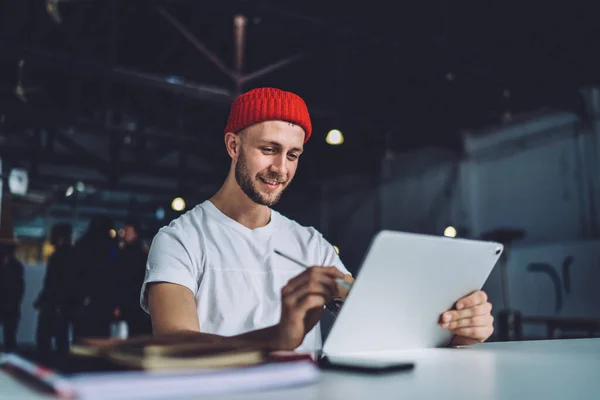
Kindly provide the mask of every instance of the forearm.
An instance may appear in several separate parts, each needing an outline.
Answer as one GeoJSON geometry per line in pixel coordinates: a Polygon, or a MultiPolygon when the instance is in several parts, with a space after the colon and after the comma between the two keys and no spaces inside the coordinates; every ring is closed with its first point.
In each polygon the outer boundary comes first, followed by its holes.
{"type": "Polygon", "coordinates": [[[208,342],[227,344],[240,344],[254,346],[271,351],[281,350],[282,346],[279,339],[278,330],[278,325],[274,325],[266,328],[255,330],[232,336],[225,336],[192,330],[187,329],[173,330],[169,332],[162,332],[155,335],[157,337],[181,338],[183,340],[197,340],[201,341],[204,339],[208,342]]]}
{"type": "Polygon", "coordinates": [[[274,351],[282,349],[281,341],[279,339],[279,332],[278,325],[274,325],[269,327],[248,332],[238,335],[230,337],[236,340],[241,340],[256,344],[257,346],[262,347],[268,350],[274,351]]]}
{"type": "Polygon", "coordinates": [[[148,290],[148,306],[152,321],[154,336],[160,336],[168,334],[196,335],[200,341],[203,337],[209,340],[213,340],[218,343],[239,343],[243,345],[249,345],[269,350],[284,349],[284,341],[280,339],[285,336],[281,331],[278,324],[265,328],[226,337],[202,332],[202,323],[199,319],[197,312],[197,304],[192,291],[185,287],[179,285],[161,282],[150,286],[148,290]]]}

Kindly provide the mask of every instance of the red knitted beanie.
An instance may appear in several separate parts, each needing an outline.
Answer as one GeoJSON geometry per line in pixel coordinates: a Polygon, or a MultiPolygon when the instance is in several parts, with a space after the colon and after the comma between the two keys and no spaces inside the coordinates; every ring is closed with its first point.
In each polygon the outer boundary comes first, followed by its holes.
{"type": "Polygon", "coordinates": [[[310,118],[307,107],[303,99],[299,96],[293,93],[274,88],[257,88],[238,96],[233,103],[231,107],[225,132],[237,132],[253,124],[264,121],[273,120],[281,120],[293,123],[302,127],[305,132],[305,144],[313,132],[310,118]]]}

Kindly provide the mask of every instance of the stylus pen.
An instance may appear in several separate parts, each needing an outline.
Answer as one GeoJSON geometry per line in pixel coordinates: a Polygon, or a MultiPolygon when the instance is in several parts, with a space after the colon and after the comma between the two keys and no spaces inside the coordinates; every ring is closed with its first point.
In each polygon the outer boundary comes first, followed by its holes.
{"type": "MultiPolygon", "coordinates": [[[[275,253],[289,260],[306,269],[310,268],[309,267],[300,261],[295,259],[292,257],[283,253],[278,250],[274,250],[275,253]]],[[[337,277],[336,282],[336,283],[344,287],[349,290],[351,289],[351,285],[342,279],[337,277]]]]}

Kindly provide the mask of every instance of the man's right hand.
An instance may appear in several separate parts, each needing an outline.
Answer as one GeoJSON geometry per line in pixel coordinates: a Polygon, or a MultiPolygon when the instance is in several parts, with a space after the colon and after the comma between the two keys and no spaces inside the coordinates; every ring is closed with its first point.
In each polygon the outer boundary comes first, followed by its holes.
{"type": "Polygon", "coordinates": [[[335,267],[311,267],[289,281],[282,289],[282,305],[281,318],[277,328],[276,340],[275,346],[282,350],[293,350],[301,344],[305,336],[316,324],[320,319],[325,305],[333,298],[339,296],[338,286],[335,280],[339,278],[344,278],[344,274],[335,267]]]}

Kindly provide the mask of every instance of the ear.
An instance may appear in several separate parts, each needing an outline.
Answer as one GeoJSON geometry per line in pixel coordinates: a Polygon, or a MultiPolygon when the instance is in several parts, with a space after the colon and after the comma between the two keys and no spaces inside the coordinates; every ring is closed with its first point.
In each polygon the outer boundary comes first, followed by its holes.
{"type": "Polygon", "coordinates": [[[233,160],[237,159],[239,151],[241,144],[241,140],[238,134],[231,132],[226,133],[224,138],[227,152],[232,159],[233,160]]]}

